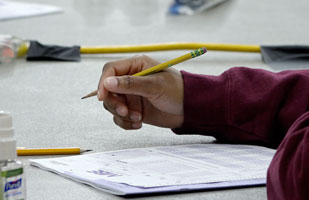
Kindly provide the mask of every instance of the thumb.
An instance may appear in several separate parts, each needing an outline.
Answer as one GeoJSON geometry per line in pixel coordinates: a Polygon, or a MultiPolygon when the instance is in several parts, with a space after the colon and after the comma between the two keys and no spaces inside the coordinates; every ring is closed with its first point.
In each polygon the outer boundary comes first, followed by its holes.
{"type": "Polygon", "coordinates": [[[127,76],[115,76],[109,77],[104,80],[104,86],[108,91],[120,94],[130,94],[137,95],[145,97],[150,97],[154,95],[159,87],[155,80],[152,76],[131,76],[125,75],[127,76]]]}

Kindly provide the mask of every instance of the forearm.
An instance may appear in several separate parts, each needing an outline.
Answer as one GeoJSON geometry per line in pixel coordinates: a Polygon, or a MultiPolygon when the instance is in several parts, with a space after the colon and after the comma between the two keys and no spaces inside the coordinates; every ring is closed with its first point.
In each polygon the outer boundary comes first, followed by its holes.
{"type": "Polygon", "coordinates": [[[291,125],[297,118],[307,110],[309,93],[309,70],[287,71],[275,73],[259,69],[242,68],[233,68],[218,76],[200,75],[192,74],[182,71],[182,75],[184,80],[184,122],[182,128],[173,131],[179,134],[196,134],[211,135],[224,142],[247,143],[257,143],[276,147],[280,142],[291,125]]]}

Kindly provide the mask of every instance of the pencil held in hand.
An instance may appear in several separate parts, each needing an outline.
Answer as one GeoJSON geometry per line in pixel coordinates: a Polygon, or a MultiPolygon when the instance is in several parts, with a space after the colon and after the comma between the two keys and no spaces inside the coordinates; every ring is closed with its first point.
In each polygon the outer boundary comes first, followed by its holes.
{"type": "MultiPolygon", "coordinates": [[[[202,55],[207,52],[206,48],[200,48],[184,55],[171,60],[157,65],[142,71],[132,75],[133,76],[143,76],[155,73],[163,70],[167,68],[177,64],[185,61],[196,57],[202,55]]],[[[96,90],[81,98],[82,99],[98,95],[97,94],[97,90],[96,90]]]]}

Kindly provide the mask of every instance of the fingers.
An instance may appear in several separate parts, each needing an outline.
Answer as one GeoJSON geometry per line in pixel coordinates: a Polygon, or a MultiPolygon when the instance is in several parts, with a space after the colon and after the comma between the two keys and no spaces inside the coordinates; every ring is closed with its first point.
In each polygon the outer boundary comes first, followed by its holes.
{"type": "Polygon", "coordinates": [[[104,108],[110,112],[114,115],[118,115],[124,117],[126,117],[128,114],[128,109],[125,103],[125,99],[122,96],[113,94],[111,96],[110,94],[108,98],[103,104],[104,108]]]}
{"type": "Polygon", "coordinates": [[[142,126],[142,122],[135,122],[127,121],[122,118],[114,116],[114,123],[121,127],[122,128],[128,130],[136,129],[140,129],[142,126]]]}
{"type": "Polygon", "coordinates": [[[98,92],[97,94],[98,100],[103,101],[107,96],[108,91],[104,88],[104,81],[107,77],[114,76],[131,75],[158,64],[158,62],[146,56],[135,56],[135,57],[107,63],[104,65],[98,86],[98,92]]]}
{"type": "Polygon", "coordinates": [[[129,76],[125,75],[127,76],[112,76],[105,79],[103,85],[104,83],[104,88],[111,92],[122,94],[127,94],[136,95],[148,98],[154,97],[162,87],[161,86],[162,81],[160,81],[160,77],[151,75],[142,77],[129,76]]]}
{"type": "MultiPolygon", "coordinates": [[[[115,68],[111,67],[104,73],[103,71],[98,85],[97,93],[97,97],[99,101],[103,101],[106,97],[107,98],[108,91],[105,89],[103,83],[105,78],[111,76],[115,76],[116,74],[115,68]]],[[[103,68],[104,71],[106,65],[103,68]]]]}
{"type": "Polygon", "coordinates": [[[129,109],[126,105],[126,100],[123,95],[109,95],[107,99],[104,102],[104,108],[114,115],[114,120],[116,124],[125,129],[136,129],[141,127],[142,121],[142,116],[140,112],[133,110],[129,109]]]}
{"type": "Polygon", "coordinates": [[[103,83],[106,77],[112,76],[116,76],[120,74],[120,75],[127,74],[130,72],[130,69],[132,65],[132,61],[129,59],[123,59],[125,60],[121,60],[107,63],[104,65],[98,86],[98,92],[97,94],[98,100],[103,101],[107,96],[107,92],[108,92],[104,87],[103,83]]]}

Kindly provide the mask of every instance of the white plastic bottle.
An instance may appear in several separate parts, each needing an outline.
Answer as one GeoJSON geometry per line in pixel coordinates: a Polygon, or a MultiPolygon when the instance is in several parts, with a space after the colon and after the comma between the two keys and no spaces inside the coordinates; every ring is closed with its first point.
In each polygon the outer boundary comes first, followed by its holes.
{"type": "Polygon", "coordinates": [[[17,155],[16,154],[16,140],[14,134],[14,129],[12,125],[12,118],[10,113],[6,112],[0,111],[0,200],[26,200],[26,192],[24,170],[24,166],[22,162],[16,160],[17,155]]]}

